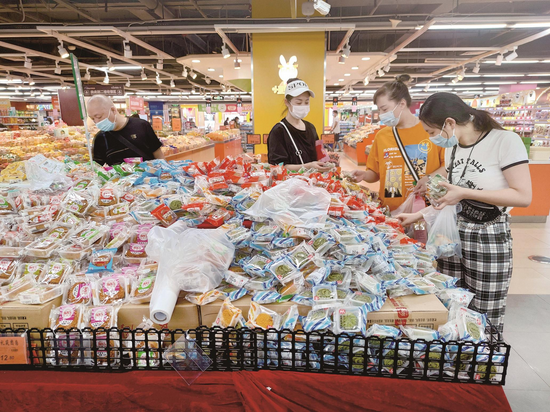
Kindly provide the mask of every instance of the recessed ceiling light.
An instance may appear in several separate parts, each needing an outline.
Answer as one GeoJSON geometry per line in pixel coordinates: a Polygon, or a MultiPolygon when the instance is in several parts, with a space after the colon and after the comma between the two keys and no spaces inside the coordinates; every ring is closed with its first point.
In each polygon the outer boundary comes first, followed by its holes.
{"type": "Polygon", "coordinates": [[[364,57],[363,56],[362,61],[366,61],[370,60],[370,57],[364,57]]]}
{"type": "Polygon", "coordinates": [[[334,83],[334,86],[339,86],[339,83],[334,83]]]}
{"type": "Polygon", "coordinates": [[[354,70],[358,70],[360,68],[357,66],[355,66],[350,69],[354,70]]]}
{"type": "Polygon", "coordinates": [[[343,79],[338,79],[339,82],[343,82],[345,80],[343,79]]]}
{"type": "Polygon", "coordinates": [[[219,75],[219,78],[223,78],[224,76],[223,75],[219,75]]]}
{"type": "Polygon", "coordinates": [[[195,59],[191,61],[193,62],[191,63],[200,63],[200,60],[195,59]]]}
{"type": "Polygon", "coordinates": [[[214,72],[216,70],[213,68],[208,68],[207,70],[210,72],[214,72]]]}
{"type": "Polygon", "coordinates": [[[351,74],[347,73],[345,74],[343,75],[345,76],[351,76],[351,74]]]}

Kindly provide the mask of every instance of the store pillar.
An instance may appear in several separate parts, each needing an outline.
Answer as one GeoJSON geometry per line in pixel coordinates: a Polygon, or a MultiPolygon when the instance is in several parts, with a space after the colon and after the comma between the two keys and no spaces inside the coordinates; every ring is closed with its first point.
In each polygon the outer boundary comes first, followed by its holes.
{"type": "MultiPolygon", "coordinates": [[[[325,77],[325,31],[319,32],[299,32],[253,33],[252,38],[252,86],[254,110],[254,134],[266,134],[286,115],[284,101],[284,78],[290,74],[305,81],[317,97],[310,99],[311,113],[304,119],[314,124],[320,136],[323,132],[325,77]],[[296,57],[295,61],[290,62],[292,56],[296,57]]],[[[292,12],[288,1],[280,1],[266,2],[262,0],[253,0],[252,5],[253,18],[282,17],[292,17],[292,12]],[[275,7],[280,3],[282,7],[275,7]]],[[[267,154],[267,148],[266,144],[256,145],[255,153],[267,154]]],[[[298,13],[300,17],[301,1],[299,1],[298,13]]]]}

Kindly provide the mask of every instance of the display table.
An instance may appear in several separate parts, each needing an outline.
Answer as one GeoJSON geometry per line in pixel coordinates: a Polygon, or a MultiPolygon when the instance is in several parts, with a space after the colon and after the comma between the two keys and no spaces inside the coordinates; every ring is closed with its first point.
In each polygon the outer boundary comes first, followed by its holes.
{"type": "Polygon", "coordinates": [[[360,142],[358,142],[355,148],[344,143],[344,154],[351,160],[358,165],[366,165],[367,157],[365,153],[366,147],[372,145],[377,131],[373,133],[370,133],[367,138],[365,138],[360,142]]]}
{"type": "Polygon", "coordinates": [[[187,160],[191,160],[195,162],[208,162],[212,160],[216,157],[215,152],[215,145],[216,144],[212,143],[205,146],[198,148],[173,154],[166,156],[166,160],[171,161],[187,160]]]}
{"type": "Polygon", "coordinates": [[[222,159],[228,156],[236,156],[243,153],[241,137],[236,138],[222,142],[215,142],[215,157],[222,159]]]}
{"type": "Polygon", "coordinates": [[[545,223],[550,212],[550,161],[535,161],[531,160],[529,166],[532,184],[532,191],[533,195],[531,205],[526,208],[515,208],[511,210],[512,222],[535,223],[545,223]]]}
{"type": "Polygon", "coordinates": [[[0,380],[3,405],[9,405],[15,410],[65,410],[70,411],[123,410],[248,411],[322,411],[328,410],[349,411],[367,410],[386,411],[492,411],[502,412],[511,410],[501,386],[431,382],[364,377],[344,376],[278,371],[206,372],[189,387],[175,372],[161,371],[139,371],[120,373],[63,372],[45,371],[0,371],[0,380]]]}

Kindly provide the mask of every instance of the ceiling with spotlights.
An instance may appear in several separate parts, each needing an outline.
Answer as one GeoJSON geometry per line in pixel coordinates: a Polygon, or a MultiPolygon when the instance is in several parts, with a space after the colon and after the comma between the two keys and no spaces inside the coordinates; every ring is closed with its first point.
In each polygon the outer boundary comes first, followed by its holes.
{"type": "MultiPolygon", "coordinates": [[[[244,93],[243,79],[251,79],[251,32],[326,31],[327,60],[325,69],[327,96],[338,95],[345,99],[355,95],[367,100],[381,84],[399,74],[410,73],[413,96],[420,100],[436,90],[453,91],[464,97],[497,93],[500,86],[515,84],[550,86],[550,2],[546,0],[486,0],[482,2],[469,0],[327,0],[332,6],[329,15],[306,18],[299,13],[295,19],[252,19],[249,1],[241,0],[116,0],[102,1],[80,0],[2,0],[0,6],[0,84],[22,84],[37,92],[48,93],[63,82],[70,84],[72,79],[70,62],[64,53],[72,52],[79,58],[83,77],[87,69],[92,83],[103,83],[108,72],[109,84],[131,84],[126,89],[130,93],[171,93],[171,97],[190,94],[193,87],[211,93],[220,93],[229,88],[244,93]],[[182,75],[184,66],[196,73],[196,78],[182,75]],[[235,57],[240,61],[240,69],[235,69],[235,57]],[[350,54],[339,63],[343,51],[350,54]],[[222,57],[224,49],[230,54],[229,58],[222,57]],[[142,69],[148,78],[142,80],[142,69]],[[472,72],[478,65],[479,73],[472,72]]],[[[9,89],[2,89],[3,97],[10,93],[9,89]]],[[[289,0],[269,0],[286,4],[289,0]]]]}

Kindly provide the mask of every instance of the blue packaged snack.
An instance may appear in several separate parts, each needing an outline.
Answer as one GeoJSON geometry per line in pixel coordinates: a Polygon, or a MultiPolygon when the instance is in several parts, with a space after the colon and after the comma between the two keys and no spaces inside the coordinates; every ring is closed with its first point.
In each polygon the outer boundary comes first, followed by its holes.
{"type": "Polygon", "coordinates": [[[87,273],[94,273],[107,271],[108,272],[115,272],[112,268],[114,255],[118,252],[116,248],[108,249],[94,250],[90,259],[90,262],[87,273]]]}

